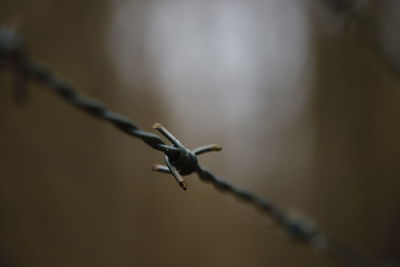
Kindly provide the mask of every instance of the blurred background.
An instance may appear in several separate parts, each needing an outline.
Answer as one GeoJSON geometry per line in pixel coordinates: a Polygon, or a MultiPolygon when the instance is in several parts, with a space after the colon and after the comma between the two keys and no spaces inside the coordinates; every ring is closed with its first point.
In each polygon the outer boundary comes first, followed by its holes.
{"type": "MultiPolygon", "coordinates": [[[[399,191],[400,127],[398,123],[400,96],[399,74],[400,68],[400,2],[395,0],[283,0],[211,1],[189,0],[99,0],[95,1],[3,0],[0,4],[0,23],[14,26],[25,36],[33,56],[76,85],[81,93],[97,98],[114,110],[131,118],[142,128],[151,131],[153,122],[161,122],[190,148],[210,143],[222,144],[224,151],[202,156],[200,162],[228,180],[269,198],[290,210],[303,212],[315,218],[321,229],[364,254],[384,259],[399,259],[400,236],[399,191]]],[[[323,256],[291,240],[265,216],[193,177],[188,177],[189,191],[185,194],[170,176],[151,172],[151,164],[163,162],[159,152],[68,105],[40,86],[31,84],[29,104],[21,108],[16,107],[12,98],[13,74],[2,70],[0,74],[0,266],[7,266],[297,266],[336,266],[323,256]]]]}

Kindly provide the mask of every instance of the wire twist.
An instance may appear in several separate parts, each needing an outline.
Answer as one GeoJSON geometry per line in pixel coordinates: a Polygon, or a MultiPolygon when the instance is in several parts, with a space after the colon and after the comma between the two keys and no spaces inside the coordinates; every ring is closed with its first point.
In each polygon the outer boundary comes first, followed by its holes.
{"type": "Polygon", "coordinates": [[[398,266],[396,265],[386,265],[359,254],[351,249],[341,246],[329,238],[319,230],[311,219],[305,216],[294,216],[280,208],[270,201],[229,183],[213,174],[198,163],[197,156],[208,152],[222,150],[219,145],[209,145],[195,149],[191,151],[184,146],[167,130],[159,123],[154,124],[153,128],[157,130],[171,142],[173,146],[165,144],[158,135],[144,131],[126,118],[110,110],[103,104],[94,99],[79,94],[72,85],[56,76],[43,66],[32,61],[29,56],[23,39],[12,30],[6,27],[0,27],[0,67],[11,65],[15,68],[15,94],[16,100],[20,101],[26,97],[27,85],[29,79],[49,88],[67,102],[97,118],[107,121],[126,134],[140,139],[152,148],[165,153],[165,165],[154,165],[152,170],[164,173],[172,174],[180,186],[186,191],[188,183],[181,177],[195,172],[202,181],[210,183],[219,191],[226,192],[247,203],[257,208],[264,213],[267,214],[293,238],[307,244],[316,250],[325,254],[334,261],[350,266],[398,266]]]}

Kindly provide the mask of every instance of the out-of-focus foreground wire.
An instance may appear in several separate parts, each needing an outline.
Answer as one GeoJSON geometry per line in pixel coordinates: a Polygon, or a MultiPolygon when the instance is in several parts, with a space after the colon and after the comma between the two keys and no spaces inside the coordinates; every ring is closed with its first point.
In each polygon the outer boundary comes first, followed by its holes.
{"type": "Polygon", "coordinates": [[[206,152],[220,150],[218,145],[210,145],[190,151],[160,124],[156,123],[154,127],[174,145],[167,145],[158,135],[142,130],[132,122],[124,117],[110,110],[104,105],[93,99],[79,94],[73,86],[58,77],[42,65],[32,60],[27,52],[26,46],[23,38],[8,27],[0,27],[0,68],[13,68],[15,75],[15,92],[16,100],[22,100],[26,95],[27,86],[29,81],[34,81],[50,89],[64,100],[82,110],[97,118],[111,123],[118,129],[145,142],[149,146],[164,153],[166,166],[155,165],[153,170],[172,174],[182,188],[186,190],[187,185],[181,176],[196,173],[202,181],[210,183],[219,191],[229,193],[247,204],[255,207],[268,216],[294,239],[313,248],[318,252],[325,254],[331,260],[341,265],[350,266],[397,266],[370,258],[340,244],[319,230],[311,218],[304,216],[294,216],[279,207],[269,200],[256,195],[232,184],[216,176],[198,163],[197,156],[206,152]]]}

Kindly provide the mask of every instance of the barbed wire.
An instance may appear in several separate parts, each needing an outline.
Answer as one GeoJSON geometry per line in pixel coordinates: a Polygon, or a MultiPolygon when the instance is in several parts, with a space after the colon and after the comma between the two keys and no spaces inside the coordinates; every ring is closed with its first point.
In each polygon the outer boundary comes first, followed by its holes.
{"type": "Polygon", "coordinates": [[[94,99],[79,94],[71,84],[58,77],[45,67],[31,59],[23,38],[12,29],[7,27],[0,27],[0,67],[12,66],[15,73],[15,96],[18,103],[26,98],[28,82],[34,81],[50,89],[64,100],[98,119],[107,121],[123,132],[133,137],[140,139],[152,148],[164,153],[166,166],[154,165],[152,170],[172,174],[180,186],[186,191],[188,185],[182,177],[195,172],[202,181],[210,183],[219,191],[228,193],[248,204],[253,206],[269,216],[276,224],[280,226],[294,239],[308,245],[317,251],[326,254],[332,261],[345,266],[397,266],[375,260],[360,254],[352,249],[343,246],[338,243],[318,229],[315,223],[311,218],[304,215],[296,216],[282,209],[269,200],[258,196],[253,193],[236,186],[216,176],[210,171],[198,163],[197,156],[206,152],[222,150],[219,145],[209,145],[190,151],[183,145],[167,130],[159,123],[154,124],[153,128],[157,130],[171,142],[172,146],[165,143],[158,135],[142,130],[127,118],[108,109],[105,105],[94,99]]]}

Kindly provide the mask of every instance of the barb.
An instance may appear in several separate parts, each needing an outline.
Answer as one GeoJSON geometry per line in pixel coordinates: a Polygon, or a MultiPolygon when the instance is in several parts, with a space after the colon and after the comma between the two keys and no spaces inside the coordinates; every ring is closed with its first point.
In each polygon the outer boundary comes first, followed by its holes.
{"type": "Polygon", "coordinates": [[[204,153],[214,151],[220,151],[221,147],[217,145],[209,145],[195,149],[191,151],[184,146],[167,130],[159,123],[154,124],[153,128],[157,130],[172,143],[172,146],[165,144],[159,136],[142,130],[132,122],[124,117],[110,110],[106,106],[91,98],[80,95],[73,86],[58,77],[41,65],[32,61],[27,52],[22,38],[8,28],[0,26],[0,66],[13,66],[17,77],[19,93],[26,91],[27,82],[31,80],[49,88],[67,102],[95,117],[113,124],[116,128],[129,135],[140,139],[151,147],[164,153],[166,166],[160,165],[154,165],[152,170],[164,173],[172,174],[180,186],[186,191],[188,183],[181,177],[189,174],[196,173],[202,181],[210,183],[218,190],[229,193],[244,202],[257,208],[262,212],[268,215],[292,237],[301,242],[328,256],[333,261],[350,266],[383,266],[382,262],[378,262],[357,253],[351,249],[342,247],[329,238],[317,228],[315,223],[309,218],[304,216],[293,216],[270,201],[229,183],[213,174],[205,168],[198,164],[197,156],[204,153]]]}
{"type": "Polygon", "coordinates": [[[173,144],[175,148],[179,149],[181,152],[177,158],[171,160],[167,155],[165,159],[166,166],[158,165],[153,166],[153,171],[158,171],[164,173],[168,173],[172,174],[178,183],[180,187],[186,191],[188,186],[187,182],[183,179],[181,175],[188,175],[194,172],[198,167],[198,162],[196,156],[205,153],[215,151],[220,151],[222,148],[218,145],[207,145],[196,149],[192,151],[189,150],[180,143],[178,139],[174,136],[165,128],[159,123],[155,123],[152,127],[156,129],[163,135],[173,144]]]}

